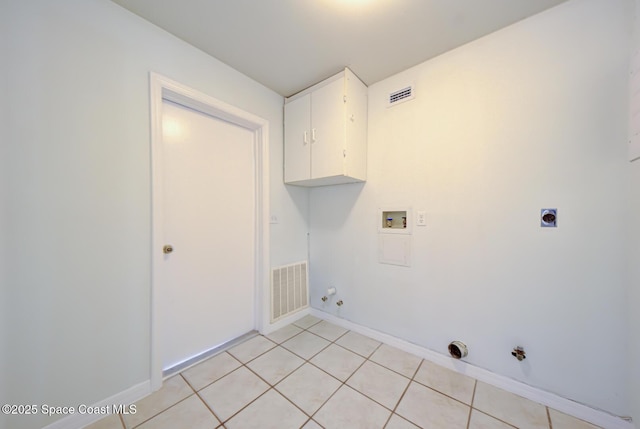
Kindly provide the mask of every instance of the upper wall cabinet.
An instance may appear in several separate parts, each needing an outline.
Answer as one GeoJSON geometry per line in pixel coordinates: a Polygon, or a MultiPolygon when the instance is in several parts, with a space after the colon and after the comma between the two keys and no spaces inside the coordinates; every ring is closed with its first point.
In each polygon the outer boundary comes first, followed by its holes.
{"type": "Polygon", "coordinates": [[[329,78],[285,100],[284,182],[288,184],[303,186],[319,186],[366,181],[367,115],[367,88],[352,71],[347,68],[342,72],[329,78]]]}

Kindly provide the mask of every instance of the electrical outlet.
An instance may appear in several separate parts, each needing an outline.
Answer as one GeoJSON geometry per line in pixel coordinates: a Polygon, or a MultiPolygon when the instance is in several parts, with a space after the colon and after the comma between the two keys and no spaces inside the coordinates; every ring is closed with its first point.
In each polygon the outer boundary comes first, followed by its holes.
{"type": "Polygon", "coordinates": [[[424,211],[417,211],[416,214],[416,225],[421,226],[426,226],[426,212],[424,211]]]}
{"type": "Polygon", "coordinates": [[[278,216],[272,214],[270,217],[270,224],[278,224],[279,222],[278,216]]]}

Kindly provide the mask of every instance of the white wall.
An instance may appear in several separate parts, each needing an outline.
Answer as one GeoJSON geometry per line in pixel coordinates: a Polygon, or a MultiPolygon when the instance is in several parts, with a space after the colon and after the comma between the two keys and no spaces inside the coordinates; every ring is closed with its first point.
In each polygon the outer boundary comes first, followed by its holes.
{"type": "MultiPolygon", "coordinates": [[[[8,401],[5,379],[5,375],[7,371],[5,364],[7,350],[6,343],[6,332],[9,321],[5,319],[8,311],[7,304],[7,280],[5,274],[5,253],[6,239],[5,235],[8,228],[6,222],[6,193],[8,186],[8,178],[5,174],[7,166],[6,161],[7,157],[6,152],[8,137],[8,126],[7,126],[9,110],[6,103],[0,102],[0,404],[4,404],[8,401]]],[[[6,39],[5,31],[6,27],[5,11],[6,7],[4,2],[0,2],[0,58],[6,58],[7,54],[6,39]]],[[[0,100],[6,100],[7,96],[6,73],[5,68],[0,66],[0,100]]],[[[0,413],[0,427],[7,427],[6,416],[0,413]]]]}
{"type": "Polygon", "coordinates": [[[629,324],[630,328],[629,337],[629,343],[631,348],[629,381],[630,385],[630,400],[632,405],[631,414],[638,429],[640,429],[640,310],[640,262],[640,159],[630,164],[631,176],[629,190],[629,196],[631,208],[630,213],[630,244],[629,263],[631,274],[629,285],[629,324]]]}
{"type": "MultiPolygon", "coordinates": [[[[13,329],[2,349],[10,349],[10,372],[3,372],[1,384],[11,392],[10,403],[62,405],[92,404],[149,379],[150,221],[150,157],[148,73],[152,70],[270,120],[271,168],[271,205],[282,221],[271,230],[272,249],[271,262],[276,265],[306,258],[307,190],[286,189],[282,182],[282,97],[107,0],[34,0],[26,2],[5,2],[9,53],[2,60],[3,73],[8,73],[8,95],[2,99],[4,113],[9,105],[12,113],[9,128],[8,166],[11,188],[6,204],[9,210],[8,298],[7,325],[13,329]]],[[[13,419],[8,426],[15,428],[39,428],[54,420],[38,417],[13,419]]]]}
{"type": "Polygon", "coordinates": [[[630,0],[574,0],[372,85],[369,89],[369,136],[368,179],[367,183],[312,189],[310,206],[312,306],[445,354],[450,340],[463,340],[470,348],[469,363],[561,395],[621,415],[628,415],[627,375],[626,272],[627,169],[626,161],[627,73],[632,4],[630,0]],[[377,208],[407,206],[427,212],[427,227],[414,227],[411,269],[377,263],[377,208]],[[413,81],[416,85],[416,99],[387,110],[385,103],[387,94],[413,81]],[[539,228],[540,208],[559,208],[559,228],[539,228]],[[320,299],[328,286],[336,286],[344,305],[339,311],[333,303],[323,305],[320,299]],[[516,345],[524,346],[528,358],[521,364],[509,354],[516,345]],[[608,211],[601,221],[593,214],[604,208],[608,211]]]}
{"type": "MultiPolygon", "coordinates": [[[[630,368],[629,379],[631,411],[636,427],[640,429],[640,310],[640,257],[640,159],[629,164],[630,177],[628,189],[630,211],[629,216],[629,256],[628,260],[630,273],[629,284],[628,308],[629,322],[630,368]]],[[[640,23],[639,19],[640,7],[640,0],[635,0],[635,18],[633,27],[632,54],[640,48],[640,23]]]]}

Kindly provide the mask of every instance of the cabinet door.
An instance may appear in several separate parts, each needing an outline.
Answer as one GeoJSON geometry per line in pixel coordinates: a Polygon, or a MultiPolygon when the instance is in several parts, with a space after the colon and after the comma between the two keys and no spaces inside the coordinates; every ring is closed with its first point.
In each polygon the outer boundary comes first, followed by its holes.
{"type": "Polygon", "coordinates": [[[344,104],[344,79],[339,79],[311,93],[311,124],[313,136],[311,146],[311,178],[318,178],[335,176],[344,174],[344,141],[345,137],[344,104]]]}
{"type": "Polygon", "coordinates": [[[284,179],[285,183],[293,182],[303,180],[307,180],[311,178],[310,149],[311,144],[310,128],[311,130],[310,121],[311,116],[310,107],[310,94],[302,97],[285,104],[285,130],[284,161],[284,179]]]}

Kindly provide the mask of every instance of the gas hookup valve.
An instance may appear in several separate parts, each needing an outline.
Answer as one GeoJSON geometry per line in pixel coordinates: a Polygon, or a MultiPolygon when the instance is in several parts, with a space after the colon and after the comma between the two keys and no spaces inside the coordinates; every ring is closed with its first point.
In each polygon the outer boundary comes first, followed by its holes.
{"type": "Polygon", "coordinates": [[[518,346],[514,348],[512,352],[511,351],[512,356],[516,357],[519,361],[526,359],[526,354],[523,347],[519,346],[518,346]]]}

